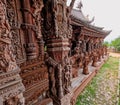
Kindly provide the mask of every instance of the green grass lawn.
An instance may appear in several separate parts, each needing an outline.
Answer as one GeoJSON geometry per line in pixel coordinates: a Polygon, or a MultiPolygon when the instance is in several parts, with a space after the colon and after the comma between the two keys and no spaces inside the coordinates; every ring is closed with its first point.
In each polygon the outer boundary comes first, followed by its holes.
{"type": "Polygon", "coordinates": [[[99,72],[92,80],[80,95],[77,99],[76,105],[103,105],[101,104],[108,105],[116,105],[117,92],[118,86],[118,74],[119,60],[118,58],[110,57],[108,60],[102,67],[99,71],[99,72]]]}

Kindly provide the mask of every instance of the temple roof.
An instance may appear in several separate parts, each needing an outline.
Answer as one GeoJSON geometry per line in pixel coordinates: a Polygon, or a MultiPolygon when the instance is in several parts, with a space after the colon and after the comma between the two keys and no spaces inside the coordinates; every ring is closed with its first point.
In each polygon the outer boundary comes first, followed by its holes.
{"type": "Polygon", "coordinates": [[[107,35],[112,31],[110,30],[111,31],[103,30],[104,27],[100,27],[90,24],[94,21],[94,17],[92,20],[90,20],[85,16],[84,15],[81,9],[77,10],[78,9],[72,9],[71,13],[71,17],[72,21],[76,21],[77,25],[81,24],[79,25],[84,26],[85,26],[91,29],[101,33],[105,35],[107,35]]]}
{"type": "Polygon", "coordinates": [[[95,20],[94,19],[90,20],[86,17],[84,15],[81,10],[74,9],[71,11],[71,15],[77,19],[86,23],[91,23],[95,20]]]}

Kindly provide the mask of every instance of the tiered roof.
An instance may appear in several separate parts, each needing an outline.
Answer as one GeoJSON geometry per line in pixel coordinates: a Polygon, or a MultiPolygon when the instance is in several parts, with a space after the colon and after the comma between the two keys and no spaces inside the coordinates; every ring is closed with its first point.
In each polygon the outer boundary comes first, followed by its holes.
{"type": "Polygon", "coordinates": [[[71,14],[71,18],[73,26],[74,25],[86,27],[93,30],[98,32],[106,36],[109,34],[110,34],[111,30],[110,31],[104,30],[103,31],[104,27],[100,27],[90,24],[94,21],[94,17],[92,20],[90,20],[85,16],[84,15],[81,9],[81,8],[77,9],[72,9],[71,14]]]}

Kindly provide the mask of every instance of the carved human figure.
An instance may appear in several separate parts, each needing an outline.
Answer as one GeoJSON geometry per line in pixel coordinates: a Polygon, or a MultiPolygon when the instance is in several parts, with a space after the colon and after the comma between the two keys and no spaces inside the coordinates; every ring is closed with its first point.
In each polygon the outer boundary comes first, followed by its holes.
{"type": "Polygon", "coordinates": [[[104,46],[102,46],[102,58],[104,58],[104,46]]]}
{"type": "Polygon", "coordinates": [[[41,11],[43,7],[43,2],[40,0],[32,0],[33,3],[32,6],[34,9],[33,11],[34,23],[36,26],[37,30],[36,31],[37,37],[39,40],[42,36],[41,31],[41,22],[42,20],[41,15],[41,11]]]}
{"type": "Polygon", "coordinates": [[[101,48],[99,48],[98,51],[98,60],[101,61],[101,48]]]}
{"type": "Polygon", "coordinates": [[[72,73],[71,68],[71,63],[69,58],[67,57],[69,56],[65,56],[63,62],[62,61],[63,65],[62,63],[63,69],[63,83],[64,93],[66,94],[70,92],[69,88],[71,85],[71,78],[72,76],[71,71],[72,73]]]}
{"type": "Polygon", "coordinates": [[[56,90],[55,85],[56,81],[55,83],[55,77],[54,68],[53,67],[49,67],[49,78],[50,90],[50,94],[54,95],[55,97],[56,95],[56,90]]]}
{"type": "Polygon", "coordinates": [[[92,55],[93,53],[93,61],[92,66],[95,66],[96,68],[97,64],[97,49],[94,49],[92,55]]]}
{"type": "Polygon", "coordinates": [[[84,60],[85,58],[83,70],[83,74],[87,75],[88,74],[89,74],[88,66],[89,62],[89,56],[87,51],[85,54],[84,60]]]}
{"type": "Polygon", "coordinates": [[[24,99],[22,94],[19,95],[8,99],[4,102],[4,105],[24,105],[24,99]]]}
{"type": "Polygon", "coordinates": [[[61,98],[63,97],[63,86],[62,82],[63,84],[62,77],[63,79],[62,74],[63,69],[61,64],[58,64],[57,66],[57,70],[55,71],[57,71],[56,75],[57,73],[56,78],[57,78],[56,82],[57,80],[56,84],[58,97],[61,98]]]}
{"type": "Polygon", "coordinates": [[[105,46],[105,55],[107,55],[107,46],[105,46]]]}
{"type": "Polygon", "coordinates": [[[64,71],[64,84],[65,94],[69,93],[70,91],[69,92],[69,88],[70,84],[69,86],[70,82],[70,76],[69,67],[67,66],[65,66],[64,71]]]}

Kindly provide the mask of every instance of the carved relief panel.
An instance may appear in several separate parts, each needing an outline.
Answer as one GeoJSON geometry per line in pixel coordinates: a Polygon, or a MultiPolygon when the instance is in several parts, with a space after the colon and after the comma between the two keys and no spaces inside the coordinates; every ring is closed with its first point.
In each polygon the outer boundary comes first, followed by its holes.
{"type": "Polygon", "coordinates": [[[21,69],[22,69],[21,76],[23,80],[23,84],[25,85],[26,91],[24,92],[24,96],[26,100],[26,105],[29,104],[34,104],[32,103],[36,100],[39,101],[39,96],[48,90],[49,88],[48,73],[47,68],[44,62],[42,61],[39,60],[41,59],[36,59],[29,61],[20,65],[21,69]]]}
{"type": "Polygon", "coordinates": [[[8,20],[11,27],[11,31],[12,39],[13,52],[15,56],[15,58],[17,62],[18,63],[23,62],[25,58],[23,46],[23,40],[20,30],[20,23],[18,19],[18,12],[17,8],[19,7],[16,7],[20,4],[16,4],[16,0],[6,0],[6,7],[8,20]]]}

